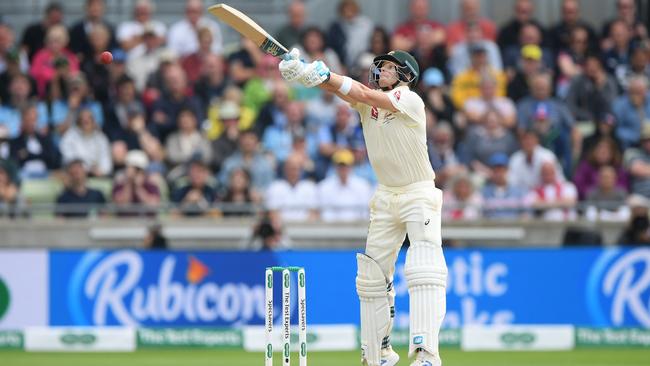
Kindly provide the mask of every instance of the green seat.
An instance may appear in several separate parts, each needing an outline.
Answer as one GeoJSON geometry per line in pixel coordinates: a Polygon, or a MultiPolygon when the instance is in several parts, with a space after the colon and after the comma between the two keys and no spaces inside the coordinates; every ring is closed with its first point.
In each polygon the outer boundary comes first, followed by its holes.
{"type": "Polygon", "coordinates": [[[63,189],[63,185],[61,181],[55,178],[47,178],[43,179],[34,179],[24,180],[21,184],[20,191],[27,202],[31,204],[52,204],[56,202],[56,199],[63,189]]]}
{"type": "Polygon", "coordinates": [[[108,178],[90,178],[87,183],[87,187],[98,190],[104,195],[105,198],[109,203],[112,199],[112,195],[113,183],[112,179],[108,178]]]}

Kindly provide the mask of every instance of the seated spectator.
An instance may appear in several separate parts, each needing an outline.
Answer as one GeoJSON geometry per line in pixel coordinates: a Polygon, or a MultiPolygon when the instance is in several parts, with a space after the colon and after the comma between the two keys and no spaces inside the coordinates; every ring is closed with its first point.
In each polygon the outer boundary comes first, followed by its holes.
{"type": "Polygon", "coordinates": [[[629,28],[631,30],[633,39],[637,41],[645,39],[648,37],[648,30],[638,13],[636,3],[634,0],[616,0],[616,16],[609,20],[607,20],[603,26],[601,33],[601,48],[606,49],[610,47],[613,42],[610,36],[611,25],[618,21],[623,21],[629,28]]]}
{"type": "Polygon", "coordinates": [[[9,68],[11,63],[15,65],[14,72],[24,73],[28,71],[29,63],[25,50],[19,48],[15,41],[15,34],[13,29],[9,24],[5,23],[4,24],[0,18],[0,74],[5,72],[9,68]]]}
{"type": "Polygon", "coordinates": [[[569,110],[563,102],[552,97],[552,83],[551,76],[547,73],[539,73],[532,78],[531,83],[532,95],[521,100],[517,105],[519,122],[518,126],[520,130],[533,129],[538,132],[543,146],[553,151],[562,165],[564,172],[567,176],[571,169],[573,156],[572,145],[572,140],[574,125],[574,120],[569,110]]]}
{"type": "Polygon", "coordinates": [[[116,48],[117,44],[115,40],[113,27],[105,18],[105,4],[104,0],[85,0],[85,13],[84,18],[74,23],[70,29],[70,50],[75,53],[80,60],[84,61],[93,57],[94,51],[92,45],[92,34],[95,29],[102,29],[108,31],[108,37],[106,46],[104,50],[116,48]]]}
{"type": "Polygon", "coordinates": [[[329,169],[331,159],[334,153],[343,149],[350,149],[354,146],[356,142],[363,139],[362,132],[360,126],[354,122],[351,109],[348,104],[342,104],[337,107],[335,120],[333,125],[327,126],[322,126],[318,132],[318,156],[316,160],[316,179],[321,180],[329,169]]]}
{"type": "Polygon", "coordinates": [[[204,27],[197,30],[198,45],[198,49],[193,53],[186,55],[181,58],[180,63],[187,75],[189,84],[193,86],[199,79],[204,71],[204,64],[206,59],[211,56],[219,58],[216,54],[212,53],[212,43],[213,37],[209,28],[204,27]]]}
{"type": "Polygon", "coordinates": [[[92,114],[95,122],[100,129],[103,127],[104,121],[103,109],[101,104],[95,100],[86,80],[82,73],[74,76],[69,80],[68,87],[69,92],[66,99],[59,99],[52,102],[50,107],[51,111],[52,123],[54,128],[53,132],[55,137],[63,136],[67,130],[74,125],[81,110],[89,110],[92,114]]]}
{"type": "Polygon", "coordinates": [[[112,170],[111,151],[108,139],[98,127],[90,109],[84,109],[79,112],[76,124],[63,135],[60,145],[60,150],[64,161],[71,161],[75,159],[79,159],[83,161],[86,172],[95,177],[103,177],[111,174],[112,170]]]}
{"type": "MultiPolygon", "coordinates": [[[[253,128],[256,116],[252,109],[243,105],[243,94],[240,88],[233,85],[226,87],[222,97],[211,105],[208,110],[208,118],[203,125],[207,138],[212,141],[221,138],[226,130],[226,119],[230,119],[228,125],[233,129],[228,132],[233,133],[235,128],[241,131],[253,128]]],[[[230,136],[231,138],[237,136],[230,136]]]]}
{"type": "Polygon", "coordinates": [[[209,142],[201,133],[199,129],[196,117],[191,109],[183,109],[179,112],[177,122],[178,130],[170,134],[167,139],[165,146],[166,158],[168,165],[171,170],[180,165],[188,162],[193,158],[199,159],[206,164],[210,164],[212,160],[212,150],[209,142]]]}
{"type": "Polygon", "coordinates": [[[467,31],[467,39],[458,43],[452,47],[447,65],[452,77],[457,75],[470,67],[472,50],[475,48],[482,48],[487,56],[487,64],[491,69],[500,71],[504,70],[501,55],[498,46],[491,40],[485,39],[478,24],[469,24],[467,31]]]}
{"type": "Polygon", "coordinates": [[[278,29],[275,33],[277,35],[276,40],[287,47],[292,48],[296,46],[300,41],[300,35],[304,32],[306,24],[306,10],[305,3],[301,0],[292,0],[287,7],[287,16],[288,22],[278,29]]]}
{"type": "MultiPolygon", "coordinates": [[[[329,172],[319,172],[316,168],[316,160],[317,156],[315,151],[309,151],[307,140],[304,130],[298,130],[291,135],[291,149],[289,153],[290,156],[295,156],[303,168],[303,177],[317,181],[323,178],[323,173],[329,175],[329,172]]],[[[333,170],[331,170],[332,174],[333,170]]]]}
{"type": "Polygon", "coordinates": [[[157,185],[153,181],[147,171],[149,164],[149,160],[146,154],[140,150],[133,150],[128,152],[125,163],[126,167],[124,171],[116,175],[113,186],[112,195],[112,201],[116,204],[118,215],[122,216],[155,215],[156,209],[160,202],[160,191],[157,185]]]}
{"type": "Polygon", "coordinates": [[[424,102],[427,110],[431,112],[436,122],[440,122],[445,121],[450,122],[454,121],[455,108],[453,103],[446,91],[444,74],[438,69],[434,68],[429,68],[424,71],[422,75],[422,80],[420,84],[424,98],[424,102]]]}
{"type": "Polygon", "coordinates": [[[648,93],[648,80],[644,77],[634,77],[629,81],[627,92],[616,99],[612,106],[612,110],[616,118],[617,123],[616,134],[624,149],[636,145],[639,141],[639,137],[642,130],[642,125],[647,124],[647,116],[650,116],[650,96],[648,93]]]}
{"type": "MultiPolygon", "coordinates": [[[[429,36],[426,40],[428,48],[433,49],[440,45],[445,45],[446,35],[444,25],[429,18],[430,9],[428,0],[411,0],[409,6],[409,19],[395,28],[391,42],[394,49],[400,49],[409,51],[415,49],[418,42],[418,34],[422,28],[427,29],[429,36]]],[[[383,54],[387,52],[376,52],[375,55],[383,54]]]]}
{"type": "Polygon", "coordinates": [[[490,20],[480,16],[480,1],[476,0],[464,0],[460,2],[460,18],[458,21],[452,22],[447,26],[447,45],[449,49],[458,43],[466,40],[469,27],[473,24],[478,24],[484,37],[489,40],[494,41],[496,40],[497,32],[495,24],[490,20]]]}
{"type": "Polygon", "coordinates": [[[210,181],[211,173],[208,166],[200,159],[194,159],[189,163],[188,176],[188,180],[186,184],[172,191],[170,200],[178,205],[178,210],[185,216],[200,216],[209,213],[217,196],[217,189],[210,181]]]}
{"type": "Polygon", "coordinates": [[[457,153],[455,149],[455,138],[453,130],[449,123],[443,121],[436,124],[431,130],[430,135],[427,139],[427,143],[429,158],[436,176],[436,181],[441,187],[445,187],[448,179],[461,173],[467,173],[467,167],[461,162],[461,158],[457,153]]]}
{"type": "Polygon", "coordinates": [[[615,135],[616,125],[617,123],[614,115],[608,112],[601,112],[596,115],[595,123],[596,129],[592,134],[584,138],[582,144],[582,148],[581,159],[588,152],[592,150],[597,143],[602,139],[610,139],[615,143],[616,149],[619,153],[623,152],[621,144],[615,135]]]}
{"type": "MultiPolygon", "coordinates": [[[[216,104],[215,101],[222,97],[229,82],[227,74],[225,72],[225,67],[223,57],[211,54],[203,57],[199,75],[195,81],[194,79],[194,93],[199,99],[202,105],[203,109],[208,109],[209,106],[216,104]]],[[[209,114],[207,118],[211,118],[209,114]]]]}
{"type": "Polygon", "coordinates": [[[13,50],[8,52],[5,58],[5,67],[4,71],[0,72],[0,103],[7,104],[10,100],[10,85],[13,78],[18,75],[25,75],[30,83],[30,97],[36,97],[36,83],[27,73],[29,69],[29,65],[26,60],[26,56],[17,50],[13,50]],[[22,65],[22,59],[25,59],[25,66],[22,65]]]}
{"type": "Polygon", "coordinates": [[[620,237],[617,242],[621,245],[646,245],[650,244],[650,220],[648,216],[648,210],[650,206],[650,202],[646,196],[632,195],[628,198],[627,202],[630,209],[630,218],[627,226],[620,237]]]}
{"type": "Polygon", "coordinates": [[[556,165],[553,161],[547,161],[542,163],[540,171],[541,183],[530,192],[527,199],[543,219],[551,221],[557,221],[576,220],[576,215],[575,207],[578,197],[577,190],[573,183],[567,181],[563,181],[558,177],[558,173],[556,165]]]}
{"type": "Polygon", "coordinates": [[[272,94],[272,98],[261,108],[254,125],[255,131],[261,139],[262,138],[268,127],[273,125],[277,126],[281,126],[286,123],[286,108],[290,101],[290,91],[288,85],[283,81],[277,81],[273,83],[272,94]]]}
{"type": "Polygon", "coordinates": [[[144,110],[144,107],[138,97],[133,79],[125,75],[117,81],[116,95],[111,101],[107,108],[104,109],[105,117],[105,121],[103,129],[110,141],[123,140],[127,131],[129,120],[129,111],[144,110]]]}
{"type": "Polygon", "coordinates": [[[10,142],[10,156],[15,158],[20,168],[20,174],[23,179],[28,178],[40,178],[48,176],[48,170],[53,170],[60,167],[60,155],[49,134],[43,134],[37,130],[38,110],[35,104],[29,103],[21,109],[21,130],[20,134],[10,142]]]}
{"type": "MultiPolygon", "coordinates": [[[[103,63],[101,57],[102,53],[108,49],[111,49],[111,30],[106,26],[102,24],[98,24],[93,27],[89,34],[89,47],[87,56],[83,60],[81,64],[81,70],[87,78],[90,89],[94,92],[95,99],[104,105],[109,101],[111,90],[110,86],[111,84],[109,66],[103,63]]],[[[103,0],[94,0],[100,2],[103,0]]]]}
{"type": "Polygon", "coordinates": [[[271,216],[278,216],[284,222],[295,221],[311,221],[318,218],[318,198],[317,187],[312,181],[301,179],[302,172],[303,168],[300,164],[300,160],[293,156],[289,156],[284,163],[283,169],[284,173],[284,177],[273,182],[269,187],[265,194],[266,206],[271,212],[271,216]]]}
{"type": "Polygon", "coordinates": [[[57,25],[50,28],[47,33],[46,38],[46,47],[42,49],[35,54],[31,64],[30,75],[35,79],[39,96],[44,97],[47,83],[51,80],[56,72],[55,68],[55,64],[58,59],[65,59],[67,62],[73,74],[79,72],[79,62],[76,56],[66,48],[69,40],[67,31],[65,27],[61,25],[57,25]]]}
{"type": "Polygon", "coordinates": [[[64,190],[58,196],[56,202],[56,215],[60,217],[71,218],[79,218],[88,217],[90,214],[102,209],[106,202],[104,195],[99,191],[88,187],[85,163],[82,159],[73,159],[68,161],[66,165],[65,186],[64,190]]]}
{"type": "Polygon", "coordinates": [[[589,42],[584,45],[592,49],[597,49],[596,34],[592,27],[585,21],[580,18],[580,2],[576,0],[563,0],[561,8],[561,20],[550,29],[549,34],[553,50],[558,50],[569,49],[571,44],[571,34],[574,29],[581,28],[586,32],[589,42]]]}
{"type": "MultiPolygon", "coordinates": [[[[313,26],[307,28],[301,36],[299,48],[301,58],[306,62],[311,62],[317,60],[322,60],[333,72],[338,73],[343,72],[343,64],[334,50],[328,47],[326,42],[325,35],[318,27],[313,26]]],[[[294,88],[299,100],[307,100],[319,97],[321,92],[319,88],[305,88],[298,84],[294,88]]]]}
{"type": "Polygon", "coordinates": [[[275,171],[272,162],[260,150],[259,141],[256,134],[252,131],[248,130],[241,133],[239,137],[238,149],[229,157],[225,160],[219,174],[219,180],[223,186],[229,186],[229,180],[232,175],[234,170],[240,169],[244,169],[250,173],[252,188],[259,192],[265,192],[275,177],[275,171]]]}
{"type": "Polygon", "coordinates": [[[52,2],[45,7],[43,19],[28,25],[23,33],[21,41],[21,47],[27,50],[30,63],[32,62],[36,53],[44,47],[47,31],[54,26],[63,24],[64,9],[60,3],[52,2]]]}
{"type": "Polygon", "coordinates": [[[274,125],[267,128],[264,134],[262,141],[264,148],[274,156],[281,165],[284,162],[290,153],[292,147],[293,135],[302,135],[306,138],[309,151],[316,151],[317,147],[316,142],[316,136],[312,134],[307,135],[305,129],[305,123],[304,106],[302,103],[293,101],[286,106],[286,119],[283,125],[274,125]]]}
{"type": "Polygon", "coordinates": [[[625,201],[627,197],[627,191],[618,185],[618,175],[616,170],[613,166],[603,165],[598,171],[598,176],[596,185],[587,195],[585,204],[587,205],[585,216],[588,220],[595,221],[626,221],[630,214],[629,208],[625,206],[625,201]]]}
{"type": "Polygon", "coordinates": [[[643,77],[650,80],[650,50],[646,44],[642,44],[635,47],[632,51],[629,68],[626,69],[625,75],[617,80],[622,90],[627,91],[629,87],[629,82],[632,78],[639,77],[643,77]]]}
{"type": "Polygon", "coordinates": [[[471,66],[464,71],[456,75],[453,79],[451,87],[451,97],[456,108],[463,109],[466,101],[471,98],[480,96],[480,81],[483,74],[488,74],[496,81],[497,85],[496,96],[504,96],[506,87],[506,77],[504,73],[493,69],[488,65],[486,50],[481,46],[473,46],[471,50],[471,66]]]}
{"type": "Polygon", "coordinates": [[[614,76],[617,81],[624,81],[624,78],[630,66],[630,61],[632,52],[635,46],[635,42],[633,40],[632,31],[626,23],[620,19],[611,23],[610,28],[609,38],[611,41],[611,46],[603,50],[604,65],[608,73],[614,76]]]}
{"type": "Polygon", "coordinates": [[[469,175],[462,173],[450,179],[450,185],[451,189],[447,189],[444,193],[443,198],[446,208],[443,212],[443,219],[450,220],[478,220],[481,216],[482,198],[480,192],[477,192],[473,183],[469,175]]]}
{"type": "Polygon", "coordinates": [[[354,175],[352,168],[354,164],[354,155],[350,150],[342,149],[334,153],[331,160],[336,167],[336,173],[321,181],[318,185],[319,206],[321,211],[321,219],[326,222],[339,222],[362,221],[368,219],[368,202],[372,196],[372,192],[370,186],[365,180],[354,175]]]}
{"type": "Polygon", "coordinates": [[[175,60],[177,55],[165,47],[161,43],[153,24],[148,24],[143,28],[142,35],[142,44],[128,53],[127,66],[126,64],[128,74],[135,80],[137,89],[140,92],[144,91],[149,79],[161,66],[164,61],[175,60]]]}
{"type": "Polygon", "coordinates": [[[155,39],[151,41],[157,45],[161,45],[165,42],[166,28],[165,24],[157,20],[152,18],[152,14],[155,9],[155,4],[150,0],[136,0],[134,4],[133,16],[133,20],[122,22],[118,27],[116,36],[121,48],[128,52],[139,46],[143,48],[145,28],[149,27],[152,31],[155,39]]]}
{"type": "Polygon", "coordinates": [[[251,184],[251,177],[247,170],[242,168],[234,168],[230,173],[228,183],[225,193],[218,199],[222,206],[223,216],[247,216],[252,215],[255,211],[254,205],[261,202],[261,198],[258,193],[254,190],[251,184]]]}
{"type": "Polygon", "coordinates": [[[516,108],[513,102],[508,97],[496,95],[497,91],[497,82],[488,74],[483,74],[480,83],[480,96],[475,98],[468,99],[465,103],[464,112],[469,122],[479,124],[484,121],[486,113],[491,109],[495,110],[500,116],[499,120],[502,124],[502,126],[509,129],[514,127],[516,123],[516,108]]]}
{"type": "Polygon", "coordinates": [[[364,143],[360,141],[360,143],[353,147],[352,151],[355,158],[355,164],[353,168],[353,174],[363,179],[369,183],[371,187],[376,187],[378,183],[377,180],[376,175],[370,163],[364,143]]]}
{"type": "Polygon", "coordinates": [[[523,48],[527,46],[533,46],[538,48],[541,52],[541,58],[542,64],[545,68],[552,69],[555,61],[553,51],[545,46],[543,43],[543,36],[542,29],[533,23],[527,23],[523,25],[519,34],[519,41],[517,44],[509,46],[503,50],[503,58],[504,68],[509,77],[512,77],[512,73],[517,70],[523,48]]]}
{"type": "MultiPolygon", "coordinates": [[[[549,161],[554,162],[559,167],[557,160],[553,152],[545,148],[539,144],[539,135],[534,130],[526,130],[521,133],[520,138],[520,143],[521,149],[512,155],[509,162],[508,173],[508,182],[512,185],[524,190],[528,191],[541,184],[540,172],[542,164],[549,161]]],[[[559,176],[562,177],[561,169],[557,171],[559,176]]]]}
{"type": "Polygon", "coordinates": [[[203,0],[187,0],[185,7],[185,18],[174,23],[169,30],[167,40],[168,47],[181,57],[193,54],[199,50],[199,29],[208,29],[211,35],[210,47],[211,52],[218,54],[222,53],[223,41],[219,25],[215,20],[202,15],[205,8],[203,0]]]}
{"type": "Polygon", "coordinates": [[[518,66],[517,70],[514,75],[510,80],[507,86],[507,96],[515,102],[517,102],[530,95],[529,80],[536,74],[540,73],[544,67],[542,60],[543,52],[541,48],[535,45],[527,45],[522,47],[518,66]]]}
{"type": "Polygon", "coordinates": [[[262,59],[263,53],[255,43],[249,39],[244,37],[240,37],[240,46],[238,50],[229,54],[227,59],[228,69],[228,73],[231,81],[240,88],[243,88],[248,81],[255,77],[259,61],[262,59]]]}
{"type": "Polygon", "coordinates": [[[330,25],[327,38],[327,42],[337,54],[339,59],[349,68],[353,66],[359,56],[365,49],[369,42],[374,26],[373,21],[369,18],[361,13],[360,7],[356,0],[341,0],[338,4],[338,18],[330,25]]]}
{"type": "Polygon", "coordinates": [[[25,212],[25,202],[23,197],[20,193],[17,184],[12,179],[9,172],[4,165],[0,164],[0,217],[12,217],[12,218],[25,212]]]}
{"type": "Polygon", "coordinates": [[[587,56],[594,52],[590,47],[591,40],[587,29],[581,26],[579,26],[571,30],[570,35],[570,47],[566,49],[560,49],[556,59],[557,68],[556,93],[559,98],[565,98],[572,79],[583,72],[584,63],[587,56]]]}
{"type": "Polygon", "coordinates": [[[515,219],[521,217],[525,212],[525,206],[524,198],[527,192],[519,187],[509,184],[508,179],[508,168],[509,160],[508,156],[502,153],[494,153],[489,160],[489,164],[491,171],[489,182],[482,188],[483,210],[483,216],[487,218],[496,219],[515,219]]]}
{"type": "Polygon", "coordinates": [[[121,131],[119,135],[112,143],[111,147],[113,163],[116,171],[124,165],[127,153],[133,150],[143,150],[154,163],[158,164],[162,162],[164,155],[164,150],[161,144],[151,131],[148,130],[146,124],[144,110],[134,105],[130,107],[126,112],[126,124],[123,131],[121,131]]]}
{"type": "Polygon", "coordinates": [[[624,161],[626,168],[630,174],[631,182],[631,192],[637,194],[650,198],[650,124],[644,125],[640,136],[639,147],[626,150],[624,157],[624,161]]]}
{"type": "MultiPolygon", "coordinates": [[[[530,0],[518,0],[514,2],[513,16],[509,22],[502,26],[499,30],[497,40],[500,49],[504,51],[512,46],[519,48],[522,43],[520,43],[520,37],[522,29],[528,25],[532,25],[538,29],[540,33],[540,36],[543,36],[544,30],[543,26],[534,18],[535,8],[534,2],[530,0]]],[[[523,43],[524,46],[529,43],[523,43]]]]}
{"type": "Polygon", "coordinates": [[[605,106],[611,105],[618,94],[618,87],[615,80],[605,71],[599,57],[595,55],[586,56],[584,67],[584,72],[574,78],[570,83],[566,98],[566,102],[576,121],[594,121],[597,113],[605,106]]]}
{"type": "Polygon", "coordinates": [[[503,126],[502,118],[498,111],[490,108],[484,115],[481,124],[469,131],[465,139],[464,145],[466,150],[468,164],[474,172],[484,176],[488,176],[490,172],[488,167],[490,157],[497,153],[501,153],[510,156],[517,150],[518,146],[517,140],[513,133],[503,126]]]}
{"type": "Polygon", "coordinates": [[[622,163],[622,156],[615,143],[611,138],[603,138],[589,151],[584,159],[580,161],[574,175],[574,182],[576,186],[581,200],[585,199],[588,193],[596,187],[599,174],[600,168],[604,166],[608,166],[615,169],[616,177],[616,187],[627,191],[628,181],[627,176],[622,163]]]}
{"type": "Polygon", "coordinates": [[[325,126],[331,126],[334,124],[339,106],[347,103],[331,92],[323,91],[322,95],[318,98],[307,101],[305,109],[306,113],[306,120],[307,128],[311,128],[319,130],[325,126]]]}
{"type": "MultiPolygon", "coordinates": [[[[14,138],[20,134],[21,119],[22,121],[21,109],[32,102],[31,91],[31,86],[29,77],[23,74],[17,74],[11,79],[9,87],[9,99],[3,100],[0,106],[0,125],[6,126],[9,137],[14,138]]],[[[42,132],[48,131],[48,109],[46,104],[42,102],[36,102],[37,114],[37,129],[42,132]]]]}

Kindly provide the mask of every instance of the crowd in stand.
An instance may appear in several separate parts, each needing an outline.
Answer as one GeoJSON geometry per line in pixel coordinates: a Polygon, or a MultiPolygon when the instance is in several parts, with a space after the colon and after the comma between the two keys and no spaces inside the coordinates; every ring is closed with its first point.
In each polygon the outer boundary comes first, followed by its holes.
{"type": "MultiPolygon", "coordinates": [[[[242,39],[236,46],[223,44],[221,24],[206,14],[201,0],[186,0],[184,17],[171,25],[156,20],[154,1],[136,0],[132,20],[113,25],[105,19],[104,0],[87,0],[83,19],[65,19],[63,4],[50,3],[42,18],[17,35],[7,23],[0,23],[0,208],[6,213],[28,205],[20,190],[26,182],[42,179],[62,179],[65,187],[56,200],[57,216],[82,217],[108,203],[118,215],[154,215],[159,206],[170,201],[179,215],[248,215],[252,206],[266,207],[273,217],[268,222],[309,220],[340,221],[366,220],[367,203],[377,183],[365,152],[361,126],[353,109],[331,94],[283,82],[277,69],[278,59],[261,52],[250,40],[242,39]],[[112,182],[108,193],[89,187],[88,177],[112,182]],[[114,62],[102,65],[100,54],[111,49],[114,62]]],[[[429,154],[438,186],[445,191],[444,220],[536,218],[563,220],[578,218],[627,221],[636,206],[646,207],[650,194],[650,41],[645,24],[638,20],[634,0],[617,0],[616,16],[599,27],[582,19],[578,0],[563,0],[560,19],[547,28],[534,18],[534,3],[529,0],[516,0],[512,18],[500,27],[482,16],[479,0],[461,0],[460,18],[445,25],[430,17],[428,0],[410,0],[408,20],[391,30],[375,25],[354,0],[341,0],[334,20],[326,29],[309,25],[306,4],[296,0],[288,5],[286,25],[272,32],[283,45],[299,48],[306,62],[320,58],[333,70],[366,82],[373,56],[395,49],[409,50],[418,60],[422,73],[418,89],[427,106],[429,154]]]]}

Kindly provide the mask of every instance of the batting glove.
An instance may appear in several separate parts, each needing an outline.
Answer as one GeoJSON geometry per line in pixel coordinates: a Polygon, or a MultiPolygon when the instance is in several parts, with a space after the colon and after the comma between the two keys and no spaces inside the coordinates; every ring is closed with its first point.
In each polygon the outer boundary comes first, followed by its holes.
{"type": "Polygon", "coordinates": [[[307,87],[314,87],[330,79],[330,72],[329,68],[325,65],[323,61],[319,60],[306,65],[303,71],[299,77],[300,83],[307,87]]]}
{"type": "Polygon", "coordinates": [[[297,48],[293,48],[288,55],[290,59],[281,61],[279,65],[279,69],[281,74],[283,78],[289,82],[296,81],[304,71],[306,65],[300,58],[300,53],[297,48]]]}

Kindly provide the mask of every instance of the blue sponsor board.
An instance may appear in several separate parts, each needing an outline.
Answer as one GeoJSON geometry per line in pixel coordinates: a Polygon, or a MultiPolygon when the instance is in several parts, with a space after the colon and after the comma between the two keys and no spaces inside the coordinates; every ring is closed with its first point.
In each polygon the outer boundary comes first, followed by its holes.
{"type": "MultiPolygon", "coordinates": [[[[358,323],[358,302],[355,289],[356,259],[353,251],[293,251],[269,253],[196,251],[52,251],[50,255],[50,321],[52,325],[122,325],[167,326],[236,326],[264,323],[264,267],[296,265],[305,267],[307,280],[307,317],[310,324],[358,323]]],[[[523,250],[445,250],[449,273],[445,326],[453,328],[468,324],[572,324],[586,326],[621,326],[650,327],[650,248],[626,249],[603,249],[523,250]]],[[[400,253],[394,280],[396,293],[396,326],[408,327],[408,288],[403,274],[405,253],[400,253]]],[[[297,319],[295,276],[292,285],[293,321],[297,319]]],[[[275,316],[280,314],[280,288],[276,285],[275,316]]]]}

